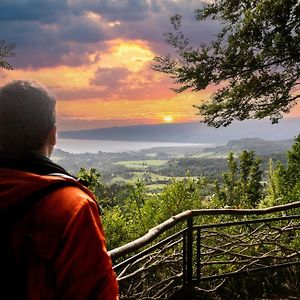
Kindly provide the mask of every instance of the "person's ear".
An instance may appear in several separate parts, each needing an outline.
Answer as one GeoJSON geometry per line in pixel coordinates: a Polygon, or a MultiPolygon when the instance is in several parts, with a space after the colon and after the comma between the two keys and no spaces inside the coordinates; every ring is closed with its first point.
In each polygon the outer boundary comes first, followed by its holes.
{"type": "Polygon", "coordinates": [[[49,137],[50,141],[49,139],[51,145],[53,146],[56,145],[57,139],[57,130],[56,126],[53,126],[53,127],[50,132],[49,137]]]}

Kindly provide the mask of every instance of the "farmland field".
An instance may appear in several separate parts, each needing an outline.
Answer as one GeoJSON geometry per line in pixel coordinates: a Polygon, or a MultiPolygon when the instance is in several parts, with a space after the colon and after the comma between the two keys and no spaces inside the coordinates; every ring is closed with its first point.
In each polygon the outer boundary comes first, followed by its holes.
{"type": "Polygon", "coordinates": [[[148,166],[154,167],[158,167],[163,165],[168,161],[166,160],[157,160],[151,159],[153,160],[138,160],[124,161],[120,161],[113,163],[116,165],[122,165],[126,167],[131,168],[142,169],[148,166]]]}

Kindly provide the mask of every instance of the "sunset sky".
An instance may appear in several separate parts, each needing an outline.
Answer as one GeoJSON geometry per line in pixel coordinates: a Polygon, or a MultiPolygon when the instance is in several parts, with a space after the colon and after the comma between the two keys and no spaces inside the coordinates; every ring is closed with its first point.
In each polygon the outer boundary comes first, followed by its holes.
{"type": "Polygon", "coordinates": [[[193,11],[198,8],[200,1],[195,0],[15,0],[0,0],[0,40],[16,43],[16,55],[8,60],[14,67],[13,71],[0,70],[1,85],[13,79],[30,79],[38,81],[54,91],[57,97],[58,123],[60,130],[69,129],[79,129],[144,124],[197,121],[200,117],[195,115],[197,111],[192,105],[209,98],[210,90],[195,94],[191,93],[176,94],[169,88],[174,87],[171,80],[165,75],[154,72],[150,67],[155,56],[169,53],[172,49],[165,43],[163,33],[171,29],[169,17],[178,13],[184,16],[184,27],[195,45],[211,40],[218,29],[219,24],[207,21],[200,24],[195,21],[193,11]]]}

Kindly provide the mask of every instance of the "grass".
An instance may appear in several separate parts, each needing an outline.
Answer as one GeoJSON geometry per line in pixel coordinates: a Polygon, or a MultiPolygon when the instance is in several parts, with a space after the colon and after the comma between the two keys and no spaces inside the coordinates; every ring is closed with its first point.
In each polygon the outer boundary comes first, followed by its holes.
{"type": "MultiPolygon", "coordinates": [[[[179,177],[179,176],[175,177],[159,175],[151,172],[147,172],[147,174],[144,173],[146,172],[140,171],[136,171],[131,173],[134,175],[130,178],[128,179],[122,178],[124,177],[118,176],[114,177],[110,182],[110,184],[117,183],[121,183],[134,184],[139,180],[140,180],[144,181],[146,189],[150,194],[157,193],[161,192],[164,187],[172,181],[170,180],[183,180],[188,177],[186,176],[179,177]],[[149,179],[150,177],[150,180],[144,180],[145,178],[145,174],[149,179]]],[[[192,176],[189,178],[193,178],[197,179],[199,177],[197,176],[192,176]]]]}
{"type": "Polygon", "coordinates": [[[191,157],[196,158],[227,158],[227,154],[218,154],[215,152],[198,152],[200,153],[196,153],[191,156],[191,157]]]}
{"type": "MultiPolygon", "coordinates": [[[[178,177],[172,176],[168,176],[160,175],[153,173],[149,172],[151,173],[146,174],[151,178],[151,184],[155,184],[158,181],[164,181],[168,182],[172,180],[173,179],[178,180],[182,180],[188,177],[186,176],[181,177],[177,176],[178,177]]],[[[143,179],[144,176],[144,172],[134,172],[133,171],[134,175],[130,180],[130,182],[139,180],[143,179]]],[[[199,177],[195,177],[193,178],[197,178],[199,177]]]]}
{"type": "Polygon", "coordinates": [[[134,161],[122,161],[116,162],[113,164],[118,165],[122,165],[129,168],[140,169],[144,169],[144,168],[149,166],[154,167],[158,167],[163,165],[168,161],[166,160],[138,160],[134,161]]]}

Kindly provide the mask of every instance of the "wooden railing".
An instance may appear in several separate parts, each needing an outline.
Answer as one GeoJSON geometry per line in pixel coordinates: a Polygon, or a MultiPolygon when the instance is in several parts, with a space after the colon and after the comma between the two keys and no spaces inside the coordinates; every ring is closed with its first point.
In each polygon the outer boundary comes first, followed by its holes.
{"type": "Polygon", "coordinates": [[[167,299],[172,297],[180,299],[192,299],[203,296],[212,295],[219,296],[225,293],[232,293],[233,299],[238,297],[246,299],[251,294],[258,294],[262,297],[275,290],[270,282],[275,280],[278,288],[277,279],[281,277],[282,293],[285,287],[292,293],[297,293],[298,285],[298,275],[300,260],[300,235],[299,216],[300,201],[288,204],[262,209],[214,209],[192,210],[184,212],[173,217],[153,228],[142,237],[130,243],[110,251],[119,282],[121,299],[167,299]],[[256,281],[248,277],[255,273],[256,281]],[[254,283],[255,289],[251,288],[254,283]]]}

